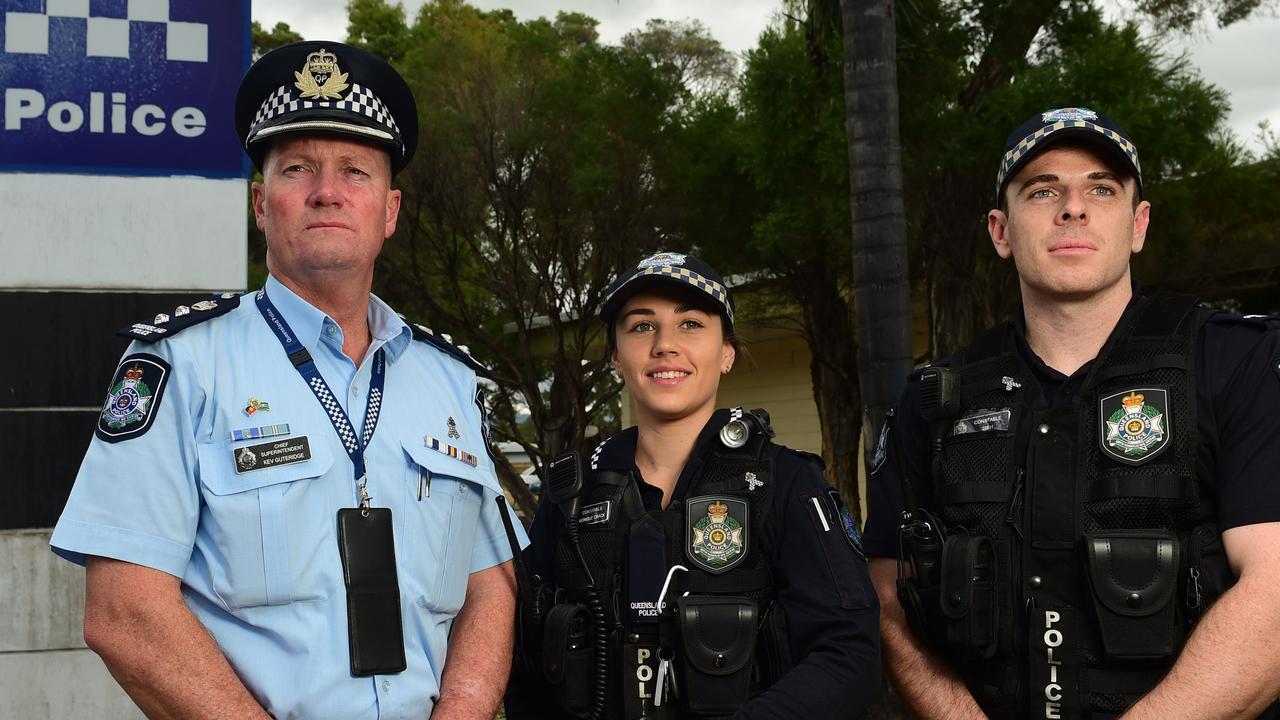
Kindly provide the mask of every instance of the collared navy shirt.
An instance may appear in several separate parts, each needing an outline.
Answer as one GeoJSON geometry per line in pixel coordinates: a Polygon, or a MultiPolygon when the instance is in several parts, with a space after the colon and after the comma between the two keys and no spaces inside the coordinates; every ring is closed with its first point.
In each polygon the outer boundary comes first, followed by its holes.
{"type": "MultiPolygon", "coordinates": [[[[841,545],[825,543],[812,500],[828,492],[821,461],[814,455],[776,446],[772,510],[763,530],[778,590],[778,603],[786,615],[795,667],[778,682],[745,705],[733,716],[742,720],[842,718],[861,718],[880,691],[878,603],[864,562],[842,538],[841,545]],[[832,568],[839,568],[840,577],[834,577],[832,568]]],[[[594,461],[596,468],[634,472],[646,510],[661,509],[662,489],[644,482],[634,460],[638,430],[633,426],[605,441],[594,461]]],[[[540,503],[531,532],[530,571],[547,577],[554,560],[554,549],[563,527],[563,516],[549,501],[540,503]]],[[[544,703],[546,693],[540,690],[538,679],[525,677],[517,662],[507,697],[507,718],[557,718],[565,716],[544,703]]],[[[729,419],[729,410],[718,409],[701,432],[672,493],[672,499],[683,498],[721,428],[729,419]]]]}

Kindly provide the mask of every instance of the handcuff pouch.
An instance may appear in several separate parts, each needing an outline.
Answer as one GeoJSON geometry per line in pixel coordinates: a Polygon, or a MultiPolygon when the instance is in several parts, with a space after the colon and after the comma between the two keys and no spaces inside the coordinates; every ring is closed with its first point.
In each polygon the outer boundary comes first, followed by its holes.
{"type": "Polygon", "coordinates": [[[1169,657],[1177,650],[1182,640],[1173,600],[1176,594],[1180,565],[1180,545],[1176,536],[1165,530],[1111,530],[1084,536],[1094,602],[1105,651],[1109,657],[1120,659],[1169,657]]]}
{"type": "Polygon", "coordinates": [[[546,615],[543,625],[542,650],[542,669],[552,701],[567,713],[575,717],[586,718],[591,710],[591,649],[589,641],[590,615],[585,605],[564,603],[553,606],[546,615]]]}
{"type": "Polygon", "coordinates": [[[996,585],[997,556],[991,539],[981,535],[954,535],[945,541],[942,552],[940,594],[942,614],[945,618],[947,643],[951,646],[984,658],[991,658],[996,651],[999,625],[996,585]]]}
{"type": "Polygon", "coordinates": [[[748,597],[703,595],[680,597],[677,610],[686,663],[686,697],[689,711],[695,713],[733,713],[750,698],[754,654],[757,637],[757,603],[748,597]]]}

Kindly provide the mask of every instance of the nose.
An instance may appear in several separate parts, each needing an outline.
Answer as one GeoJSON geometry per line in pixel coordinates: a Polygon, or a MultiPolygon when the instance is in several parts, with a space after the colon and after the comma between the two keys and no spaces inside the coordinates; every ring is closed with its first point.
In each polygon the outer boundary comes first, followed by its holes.
{"type": "Polygon", "coordinates": [[[678,350],[674,341],[674,334],[659,327],[654,334],[653,344],[651,352],[654,357],[663,357],[678,354],[678,350]]]}
{"type": "Polygon", "coordinates": [[[338,188],[338,178],[336,172],[327,169],[316,172],[308,201],[311,207],[331,206],[340,204],[342,196],[338,188]]]}
{"type": "Polygon", "coordinates": [[[1077,189],[1072,189],[1063,194],[1063,198],[1061,212],[1059,219],[1061,224],[1065,224],[1073,221],[1082,223],[1087,222],[1087,213],[1083,193],[1077,189]]]}

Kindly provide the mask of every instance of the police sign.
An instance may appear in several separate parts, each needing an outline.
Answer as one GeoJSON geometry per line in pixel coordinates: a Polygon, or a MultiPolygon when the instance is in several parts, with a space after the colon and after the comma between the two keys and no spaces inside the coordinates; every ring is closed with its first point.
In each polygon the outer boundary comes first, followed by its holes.
{"type": "Polygon", "coordinates": [[[239,147],[232,125],[235,91],[249,60],[249,0],[5,0],[0,20],[3,25],[3,46],[0,50],[0,86],[3,90],[3,129],[0,138],[0,169],[11,171],[125,175],[195,175],[214,178],[249,177],[249,165],[239,147]]]}

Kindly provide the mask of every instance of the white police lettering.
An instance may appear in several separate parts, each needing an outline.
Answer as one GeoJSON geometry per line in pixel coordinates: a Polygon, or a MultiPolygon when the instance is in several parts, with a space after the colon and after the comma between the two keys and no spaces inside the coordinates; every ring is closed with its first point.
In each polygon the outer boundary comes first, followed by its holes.
{"type": "Polygon", "coordinates": [[[651,649],[647,648],[637,648],[636,669],[636,677],[638,681],[639,693],[639,697],[643,699],[648,699],[652,697],[652,692],[646,692],[646,683],[653,679],[653,668],[647,664],[652,655],[651,649]]]}
{"type": "Polygon", "coordinates": [[[1045,630],[1043,636],[1049,673],[1048,681],[1043,690],[1046,701],[1043,717],[1047,720],[1061,720],[1061,710],[1062,688],[1058,676],[1058,669],[1062,664],[1061,660],[1055,659],[1054,650],[1062,646],[1063,636],[1060,630],[1053,626],[1061,620],[1060,613],[1049,610],[1044,613],[1045,623],[1045,630]]]}
{"type": "Polygon", "coordinates": [[[87,114],[84,107],[73,100],[59,100],[48,106],[45,96],[38,90],[26,88],[6,88],[4,104],[4,129],[21,131],[26,121],[37,122],[42,116],[52,130],[61,133],[72,133],[86,130],[85,121],[87,116],[87,132],[95,134],[126,134],[130,128],[139,135],[156,136],[170,129],[179,136],[190,138],[198,137],[205,132],[207,123],[205,113],[197,107],[186,106],[178,108],[169,116],[165,109],[153,104],[140,104],[130,112],[124,92],[110,92],[111,104],[108,124],[105,92],[93,91],[89,93],[87,114]]]}
{"type": "Polygon", "coordinates": [[[656,602],[630,602],[630,609],[640,617],[649,617],[656,618],[659,614],[656,602]]]}

